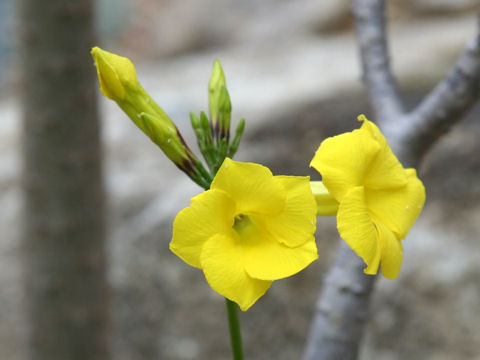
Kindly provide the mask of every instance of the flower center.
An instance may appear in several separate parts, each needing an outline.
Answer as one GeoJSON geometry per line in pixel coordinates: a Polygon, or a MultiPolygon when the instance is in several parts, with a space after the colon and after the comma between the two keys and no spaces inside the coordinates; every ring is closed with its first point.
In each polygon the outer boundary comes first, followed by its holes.
{"type": "Polygon", "coordinates": [[[233,229],[243,238],[247,237],[252,234],[255,230],[256,226],[251,216],[243,214],[239,214],[235,216],[234,221],[233,229]]]}

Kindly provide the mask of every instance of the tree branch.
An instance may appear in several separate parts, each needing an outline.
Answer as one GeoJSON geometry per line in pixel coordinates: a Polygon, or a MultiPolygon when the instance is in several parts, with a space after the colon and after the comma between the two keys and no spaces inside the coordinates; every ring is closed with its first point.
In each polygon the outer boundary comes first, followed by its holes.
{"type": "Polygon", "coordinates": [[[353,6],[353,13],[355,20],[355,24],[356,36],[359,47],[360,55],[363,71],[363,77],[368,93],[370,101],[376,114],[376,118],[382,121],[387,118],[394,117],[398,117],[403,114],[403,106],[399,97],[395,80],[391,72],[386,33],[385,2],[381,0],[355,0],[353,6]]]}
{"type": "Polygon", "coordinates": [[[325,279],[322,294],[319,298],[316,306],[314,320],[307,345],[305,360],[327,359],[332,360],[342,360],[355,359],[358,351],[359,343],[367,316],[369,299],[377,276],[364,275],[363,270],[365,266],[363,260],[356,255],[346,243],[342,241],[337,257],[325,279]]]}
{"type": "MultiPolygon", "coordinates": [[[[448,76],[410,113],[404,114],[398,97],[394,80],[389,68],[385,33],[384,0],[355,0],[354,8],[357,36],[360,46],[364,75],[371,103],[375,110],[378,122],[397,156],[405,167],[417,167],[423,157],[436,141],[458,122],[477,100],[480,86],[480,28],[475,38],[467,47],[448,76]]],[[[353,360],[357,358],[368,309],[370,295],[373,290],[376,277],[364,275],[362,271],[364,267],[363,261],[351,251],[347,244],[342,242],[338,255],[326,278],[317,306],[307,346],[305,360],[353,360]]]]}
{"type": "Polygon", "coordinates": [[[100,129],[96,92],[98,87],[95,72],[89,52],[95,43],[94,18],[94,0],[22,0],[18,2],[20,66],[23,81],[22,106],[22,152],[23,168],[22,181],[24,201],[21,246],[26,325],[27,325],[25,358],[32,360],[109,360],[109,305],[110,293],[107,277],[107,261],[104,212],[104,193],[102,175],[100,129]]]}
{"type": "Polygon", "coordinates": [[[430,92],[419,105],[395,126],[396,135],[390,134],[396,139],[398,150],[397,154],[401,159],[405,166],[417,167],[423,157],[436,141],[462,119],[465,114],[478,99],[480,87],[480,25],[475,36],[468,44],[466,48],[447,77],[430,92]]]}

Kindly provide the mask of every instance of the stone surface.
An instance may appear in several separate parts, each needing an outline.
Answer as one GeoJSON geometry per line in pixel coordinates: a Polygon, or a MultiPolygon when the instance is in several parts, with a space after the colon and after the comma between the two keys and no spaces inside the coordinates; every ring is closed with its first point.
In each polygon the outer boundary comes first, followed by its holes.
{"type": "Polygon", "coordinates": [[[453,12],[464,12],[477,10],[480,5],[480,0],[458,0],[454,1],[446,0],[408,0],[407,2],[410,7],[414,10],[429,14],[434,13],[441,13],[450,14],[453,12]]]}

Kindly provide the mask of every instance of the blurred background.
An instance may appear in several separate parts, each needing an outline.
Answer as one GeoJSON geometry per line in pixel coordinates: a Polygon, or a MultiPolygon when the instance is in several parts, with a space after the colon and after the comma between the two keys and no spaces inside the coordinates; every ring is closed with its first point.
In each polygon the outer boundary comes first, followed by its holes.
{"type": "MultiPolygon", "coordinates": [[[[237,159],[267,164],[274,173],[319,176],[307,167],[319,143],[326,137],[358,127],[355,117],[361,113],[373,117],[362,86],[349,1],[281,0],[247,1],[221,0],[97,0],[96,16],[100,47],[130,57],[135,64],[140,82],[177,124],[187,141],[195,148],[187,112],[207,109],[207,84],[214,58],[222,61],[233,105],[234,123],[242,116],[248,121],[237,159]]],[[[229,359],[230,353],[223,299],[208,287],[201,272],[186,265],[168,250],[173,218],[200,189],[178,171],[111,101],[101,98],[105,185],[108,199],[108,280],[112,289],[110,338],[114,360],[193,359],[229,359]]],[[[382,359],[469,360],[480,359],[480,181],[480,106],[443,138],[426,158],[419,173],[427,188],[427,206],[406,240],[403,267],[398,281],[378,281],[360,359],[382,359]]],[[[19,235],[22,227],[20,177],[20,119],[14,0],[0,0],[0,360],[24,359],[26,326],[23,308],[19,235]]],[[[406,103],[413,107],[448,71],[467,42],[474,36],[480,0],[389,0],[388,14],[392,62],[406,103]]],[[[247,359],[300,359],[316,299],[339,240],[333,218],[320,218],[317,237],[320,259],[301,274],[276,283],[252,309],[240,315],[247,359]]]]}

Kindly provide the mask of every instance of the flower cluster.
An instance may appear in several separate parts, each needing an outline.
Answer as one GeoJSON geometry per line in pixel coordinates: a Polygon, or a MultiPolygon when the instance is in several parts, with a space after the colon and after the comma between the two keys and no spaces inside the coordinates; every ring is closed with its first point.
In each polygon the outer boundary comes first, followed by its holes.
{"type": "Polygon", "coordinates": [[[402,241],[418,216],[425,202],[425,190],[414,169],[404,169],[391,150],[378,127],[363,116],[358,116],[362,124],[360,129],[329,138],[322,142],[310,164],[322,174],[322,182],[310,182],[309,177],[287,176],[273,176],[269,169],[259,164],[238,162],[231,160],[239,145],[245,124],[244,118],[240,120],[232,140],[230,139],[231,105],[223,71],[219,62],[215,61],[208,88],[209,117],[202,111],[199,117],[192,112],[190,116],[200,150],[207,165],[207,170],[186,144],[174,123],[141,86],[137,79],[135,68],[130,60],[95,47],[92,51],[101,91],[105,96],[115,101],[140,129],[151,138],[172,161],[206,191],[191,199],[191,205],[180,212],[174,222],[170,249],[189,265],[202,269],[207,281],[214,290],[238,304],[242,310],[248,310],[267,290],[273,281],[293,275],[306,267],[318,257],[314,235],[317,215],[326,216],[336,215],[339,234],[367,265],[364,273],[377,274],[379,267],[386,278],[397,278],[402,262],[402,241]]]}

